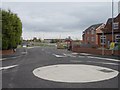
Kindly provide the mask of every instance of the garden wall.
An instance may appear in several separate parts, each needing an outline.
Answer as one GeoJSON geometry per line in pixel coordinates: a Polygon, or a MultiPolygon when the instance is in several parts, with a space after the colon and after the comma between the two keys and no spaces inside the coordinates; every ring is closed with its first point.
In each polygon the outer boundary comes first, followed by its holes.
{"type": "MultiPolygon", "coordinates": [[[[90,53],[91,54],[102,55],[102,50],[94,48],[90,48],[82,47],[73,47],[72,50],[73,52],[82,53],[90,53]]],[[[104,50],[104,55],[112,55],[112,50],[104,50]]],[[[120,50],[114,50],[114,55],[116,56],[120,56],[120,50]]]]}

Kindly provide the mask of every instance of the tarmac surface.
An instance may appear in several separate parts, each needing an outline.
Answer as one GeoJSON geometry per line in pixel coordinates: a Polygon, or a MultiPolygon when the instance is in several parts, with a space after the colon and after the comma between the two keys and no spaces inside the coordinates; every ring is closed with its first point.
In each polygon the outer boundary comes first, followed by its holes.
{"type": "MultiPolygon", "coordinates": [[[[118,75],[112,78],[101,80],[93,82],[89,82],[83,83],[82,82],[76,83],[68,83],[64,81],[62,82],[52,80],[48,80],[43,78],[36,77],[33,72],[35,69],[48,66],[55,65],[71,65],[69,64],[76,65],[87,65],[91,66],[102,67],[107,68],[114,71],[114,70],[119,72],[120,61],[116,58],[107,57],[103,56],[98,56],[87,54],[82,53],[80,54],[71,52],[66,50],[56,49],[56,47],[33,47],[29,48],[21,48],[16,51],[18,53],[13,55],[12,54],[12,58],[9,56],[4,56],[2,61],[1,59],[0,62],[2,62],[2,66],[0,69],[2,72],[2,88],[116,88],[120,87],[117,85],[119,84],[118,79],[118,75]]],[[[111,72],[104,70],[103,69],[102,73],[110,74],[111,72]]],[[[89,77],[90,75],[89,67],[88,69],[85,73],[86,74],[88,74],[89,77]]],[[[54,79],[55,78],[57,78],[57,74],[54,74],[54,79]]],[[[96,73],[95,77],[99,77],[98,73],[96,73]]],[[[49,73],[45,72],[45,76],[47,73],[49,77],[49,73]]],[[[84,74],[84,78],[87,78],[86,75],[85,76],[84,74]]],[[[79,78],[81,80],[82,77],[76,77],[79,78]]],[[[70,80],[74,80],[74,77],[70,80]]],[[[72,74],[74,75],[74,73],[70,74],[72,75],[72,74]]],[[[63,70],[64,71],[64,68],[62,68],[63,70]]],[[[66,73],[63,73],[63,74],[64,75],[66,73]]],[[[79,68],[80,70],[82,69],[80,68],[79,68]]],[[[54,73],[54,71],[52,72],[54,73]]]]}

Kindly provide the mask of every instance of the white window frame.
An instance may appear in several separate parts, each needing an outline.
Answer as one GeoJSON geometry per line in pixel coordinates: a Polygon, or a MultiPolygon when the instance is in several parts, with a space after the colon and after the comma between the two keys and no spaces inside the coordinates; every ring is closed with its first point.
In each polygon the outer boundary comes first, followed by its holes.
{"type": "Polygon", "coordinates": [[[95,30],[92,30],[91,33],[92,35],[95,34],[95,30]]]}
{"type": "Polygon", "coordinates": [[[101,35],[100,37],[100,41],[101,45],[105,45],[106,43],[106,35],[101,35]],[[101,42],[104,38],[104,42],[105,43],[101,42]]]}
{"type": "Polygon", "coordinates": [[[120,34],[116,34],[115,37],[115,42],[119,43],[118,42],[119,39],[120,41],[120,34]],[[119,37],[118,38],[118,36],[119,36],[119,37]]]}
{"type": "Polygon", "coordinates": [[[113,25],[114,29],[119,29],[119,22],[114,22],[113,25]]]}
{"type": "Polygon", "coordinates": [[[87,41],[90,41],[90,37],[87,37],[87,41]]]}
{"type": "Polygon", "coordinates": [[[89,30],[88,32],[87,30],[87,34],[90,34],[89,30]]]}
{"type": "Polygon", "coordinates": [[[95,41],[95,37],[91,37],[91,41],[94,42],[95,41]]]}

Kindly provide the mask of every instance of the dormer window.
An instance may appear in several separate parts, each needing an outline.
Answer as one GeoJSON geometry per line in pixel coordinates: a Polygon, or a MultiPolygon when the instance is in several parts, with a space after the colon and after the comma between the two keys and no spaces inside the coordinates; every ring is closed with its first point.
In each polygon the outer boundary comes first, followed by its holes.
{"type": "Polygon", "coordinates": [[[91,26],[91,30],[94,30],[96,28],[92,27],[91,26]]]}

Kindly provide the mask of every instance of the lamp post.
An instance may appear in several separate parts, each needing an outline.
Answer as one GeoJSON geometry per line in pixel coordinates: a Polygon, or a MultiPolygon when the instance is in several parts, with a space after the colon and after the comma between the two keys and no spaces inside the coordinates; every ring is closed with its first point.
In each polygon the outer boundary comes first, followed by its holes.
{"type": "Polygon", "coordinates": [[[104,50],[105,46],[104,48],[105,44],[105,39],[104,30],[104,26],[101,28],[102,32],[102,55],[106,54],[105,53],[105,48],[104,50]]]}
{"type": "MultiPolygon", "coordinates": [[[[113,17],[114,11],[113,12],[114,8],[114,4],[113,0],[112,1],[112,42],[114,42],[114,26],[113,25],[114,21],[113,17]]],[[[112,56],[114,54],[114,50],[112,48],[112,56]]]]}
{"type": "Polygon", "coordinates": [[[104,46],[105,45],[104,41],[105,43],[104,38],[104,31],[102,31],[102,37],[103,41],[102,46],[102,55],[104,55],[104,46]]]}

